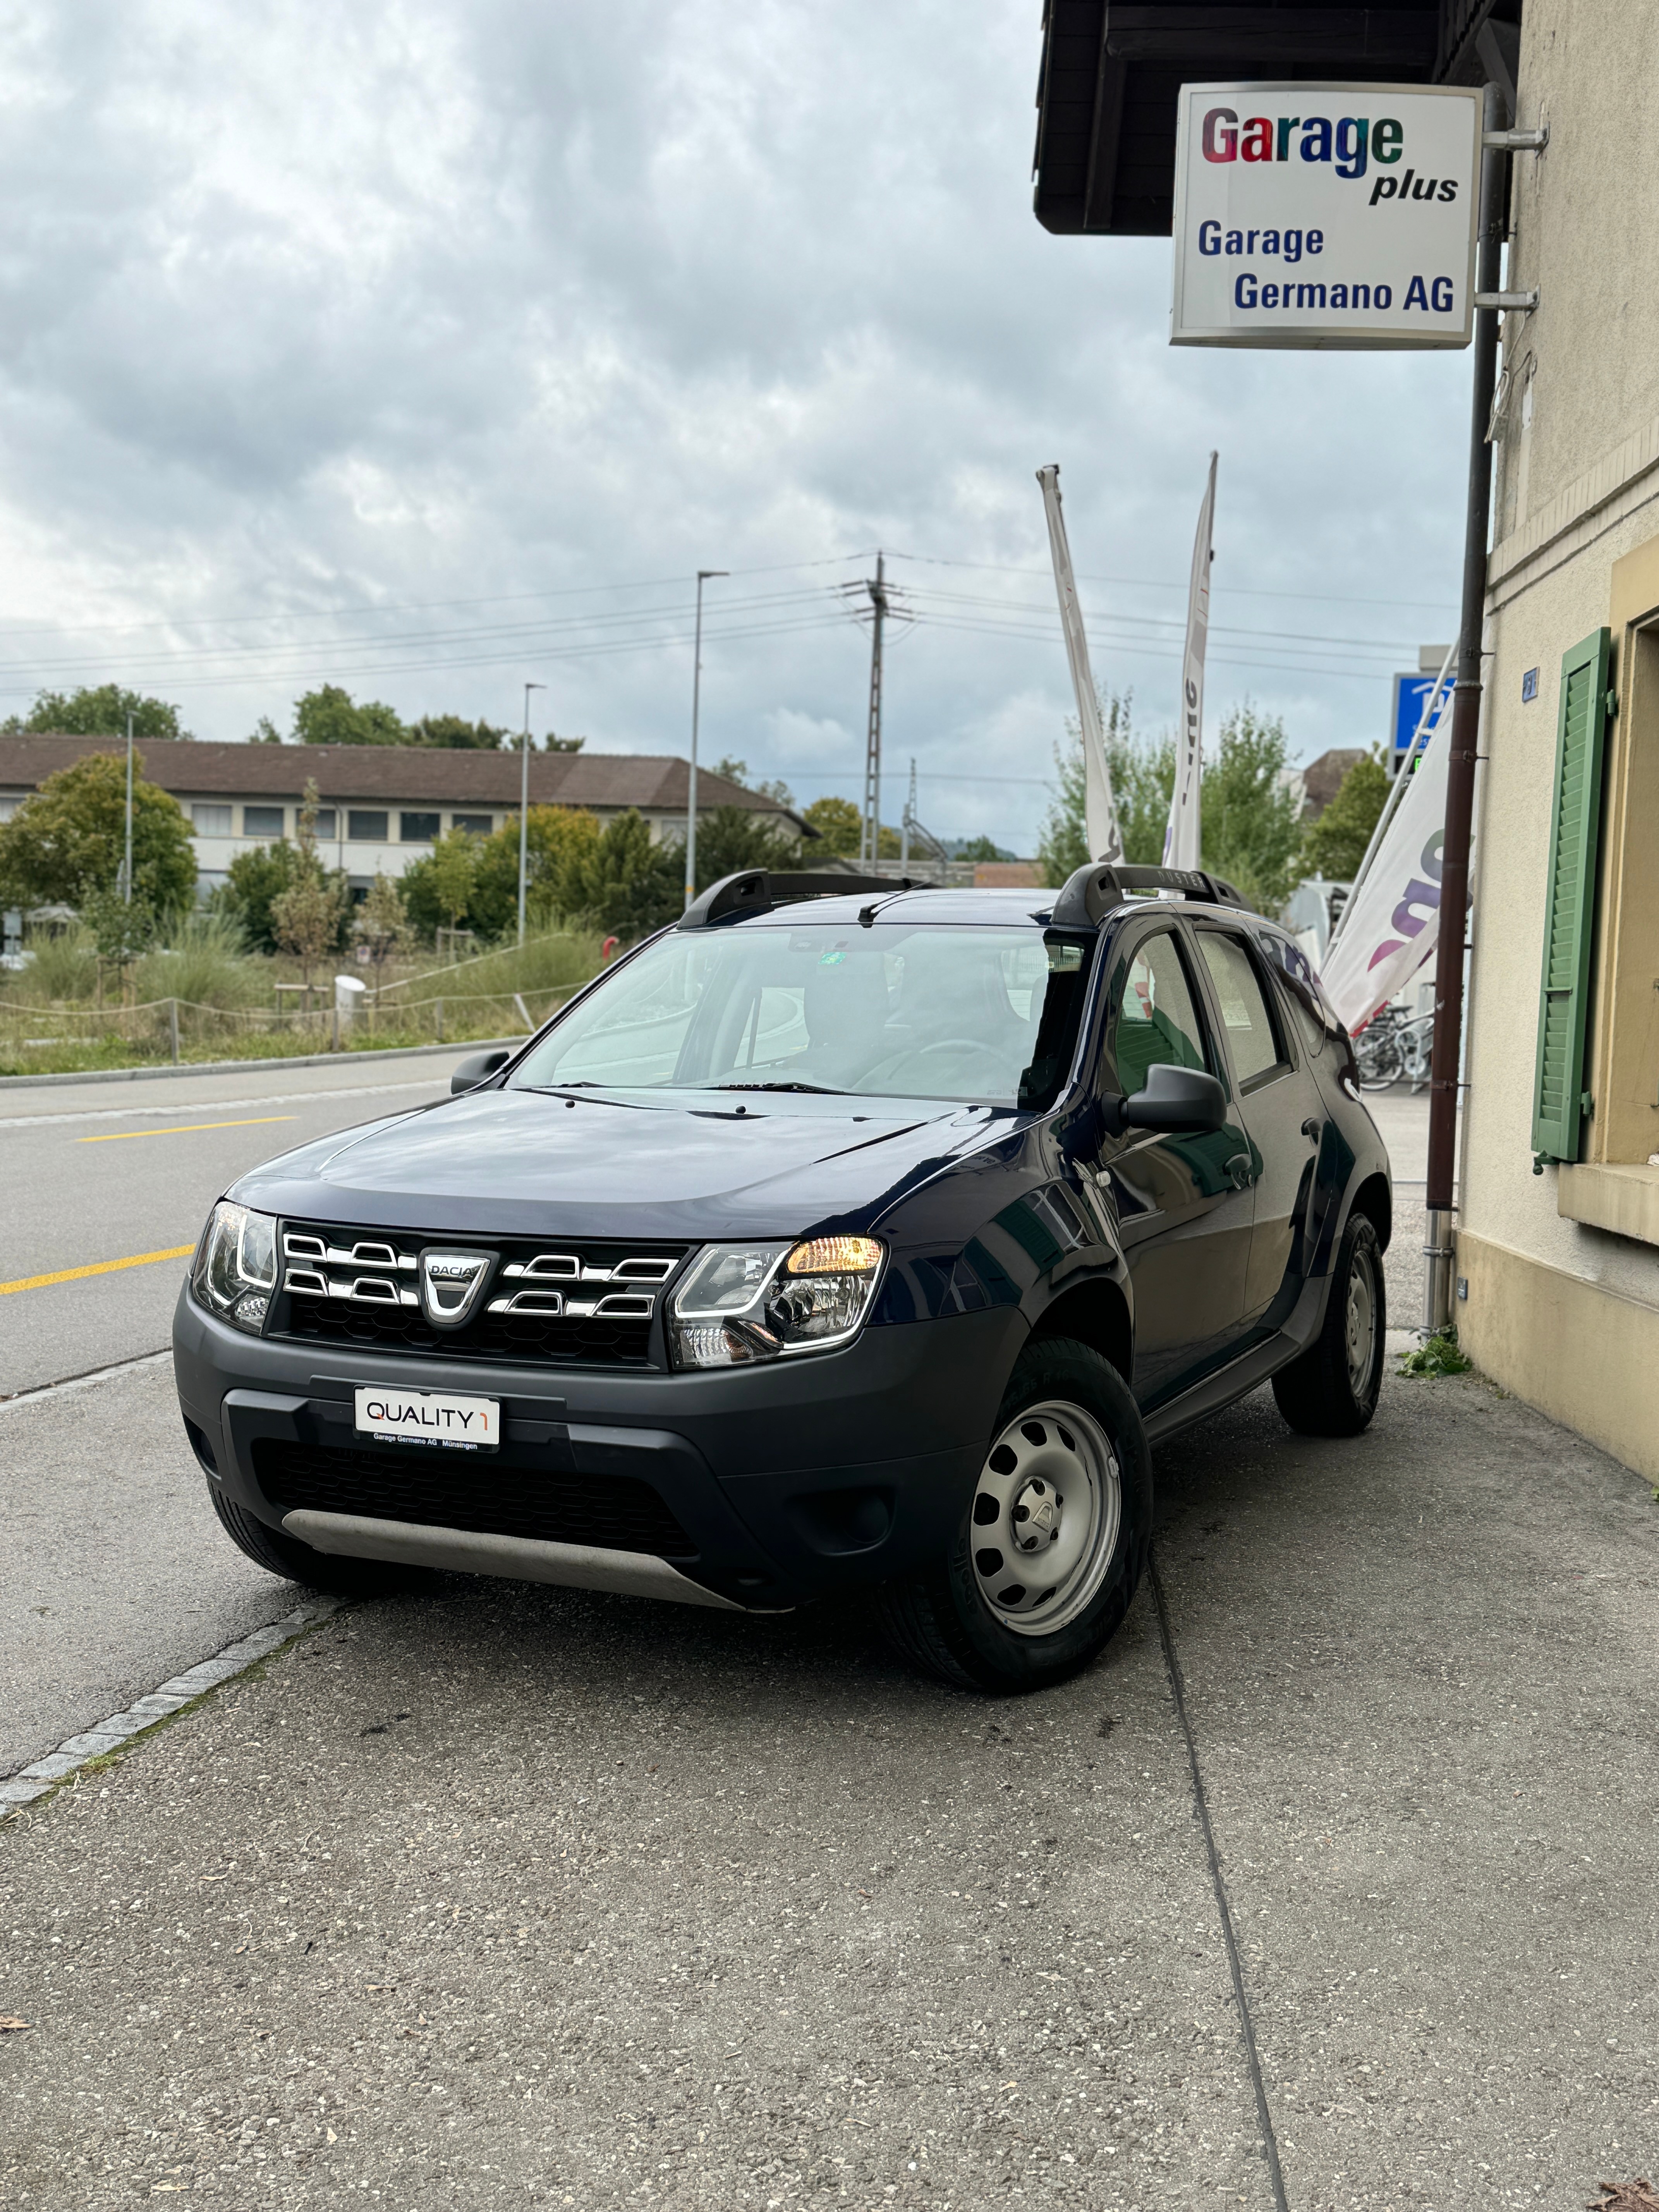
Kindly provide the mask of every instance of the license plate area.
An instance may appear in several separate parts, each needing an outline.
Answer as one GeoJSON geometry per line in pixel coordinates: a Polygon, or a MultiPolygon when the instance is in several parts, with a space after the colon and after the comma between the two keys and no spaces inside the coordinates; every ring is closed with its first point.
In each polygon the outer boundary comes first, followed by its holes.
{"type": "Polygon", "coordinates": [[[354,1398],[356,1432],[363,1438],[422,1449],[495,1452],[501,1442],[501,1403],[479,1396],[447,1392],[416,1391],[380,1385],[356,1387],[354,1398]]]}

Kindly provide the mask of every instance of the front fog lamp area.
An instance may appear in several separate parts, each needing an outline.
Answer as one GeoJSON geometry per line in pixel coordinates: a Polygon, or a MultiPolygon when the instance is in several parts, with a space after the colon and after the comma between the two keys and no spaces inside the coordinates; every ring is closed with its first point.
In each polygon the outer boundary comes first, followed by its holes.
{"type": "Polygon", "coordinates": [[[831,1347],[850,1338],[863,1323],[878,1276],[883,1249],[876,1239],[860,1237],[831,1237],[786,1244],[720,1245],[705,1249],[671,1301],[668,1331],[675,1364],[681,1368],[719,1368],[768,1360],[796,1352],[831,1347]]]}
{"type": "Polygon", "coordinates": [[[216,1206],[198,1254],[192,1273],[192,1285],[198,1299],[232,1324],[256,1335],[263,1331],[276,1281],[276,1219],[228,1201],[220,1201],[216,1206]]]}

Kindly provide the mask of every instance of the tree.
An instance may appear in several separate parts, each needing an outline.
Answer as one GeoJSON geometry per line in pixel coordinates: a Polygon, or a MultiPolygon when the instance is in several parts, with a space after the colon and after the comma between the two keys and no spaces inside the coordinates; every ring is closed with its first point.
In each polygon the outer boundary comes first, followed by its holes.
{"type": "Polygon", "coordinates": [[[336,745],[373,744],[404,744],[410,742],[410,733],[394,709],[380,702],[356,702],[342,687],[325,684],[298,699],[295,707],[294,735],[302,744],[336,745]]]}
{"type": "Polygon", "coordinates": [[[727,755],[714,765],[713,774],[773,800],[781,806],[793,810],[794,799],[789,787],[781,780],[750,783],[747,763],[727,755]]]}
{"type": "MultiPolygon", "coordinates": [[[[699,817],[696,848],[696,887],[699,892],[727,875],[746,868],[759,867],[779,872],[798,870],[810,864],[806,846],[751,810],[732,805],[714,808],[699,817]]],[[[672,841],[681,856],[680,866],[684,869],[684,840],[672,841]]]]}
{"type": "MultiPolygon", "coordinates": [[[[51,775],[0,829],[0,906],[25,908],[60,902],[80,908],[94,893],[113,890],[124,860],[126,772],[125,753],[89,754],[51,775]]],[[[176,800],[143,777],[142,756],[135,755],[133,794],[133,900],[153,915],[183,908],[194,898],[198,872],[191,827],[176,800]]]]}
{"type": "Polygon", "coordinates": [[[1205,764],[1201,789],[1203,866],[1230,881],[1261,912],[1275,915],[1288,899],[1296,875],[1295,862],[1302,840],[1297,799],[1285,777],[1287,742],[1281,719],[1262,716],[1247,702],[1232,709],[1223,720],[1218,748],[1205,764]]]}
{"type": "Polygon", "coordinates": [[[1351,881],[1358,872],[1389,794],[1391,781],[1378,750],[1352,764],[1322,814],[1303,831],[1301,860],[1304,872],[1330,879],[1351,881]]]}
{"type": "MultiPolygon", "coordinates": [[[[1132,728],[1132,695],[1101,691],[1100,705],[1109,772],[1127,860],[1156,866],[1161,860],[1174,778],[1173,739],[1141,739],[1132,728]]],[[[1047,884],[1057,885],[1094,857],[1088,850],[1085,826],[1085,763],[1079,722],[1074,716],[1066,718],[1065,743],[1055,749],[1058,789],[1044,825],[1037,854],[1047,884]]]]}
{"type": "Polygon", "coordinates": [[[440,927],[456,930],[469,916],[477,888],[480,849],[484,841],[462,830],[453,830],[436,838],[431,849],[404,871],[402,885],[404,908],[410,925],[425,941],[434,940],[440,927]]]}
{"type": "Polygon", "coordinates": [[[957,845],[953,856],[957,861],[991,862],[1012,860],[1017,856],[1001,848],[988,836],[982,835],[957,845]]]}
{"type": "Polygon", "coordinates": [[[258,719],[249,743],[278,744],[284,742],[281,733],[269,717],[261,715],[258,719]]]}
{"type": "Polygon", "coordinates": [[[498,750],[516,744],[515,733],[481,720],[472,724],[455,714],[423,715],[408,726],[404,742],[428,747],[498,750]]]}
{"type": "Polygon", "coordinates": [[[379,869],[365,898],[356,909],[353,920],[354,935],[363,959],[373,969],[378,978],[386,963],[401,949],[409,935],[403,896],[398,884],[379,869]]]}
{"type": "Polygon", "coordinates": [[[298,864],[293,882],[270,902],[270,927],[278,946],[300,960],[303,984],[309,989],[313,968],[339,944],[344,918],[342,881],[329,879],[317,855],[316,823],[319,793],[315,780],[307,779],[296,821],[298,864]]]}
{"type": "Polygon", "coordinates": [[[189,740],[191,733],[180,726],[178,709],[167,702],[110,684],[96,687],[80,687],[68,694],[42,690],[25,717],[11,716],[0,727],[9,733],[28,732],[125,737],[128,713],[131,713],[136,738],[189,740]]]}
{"type": "MultiPolygon", "coordinates": [[[[600,838],[597,819],[586,811],[549,805],[532,805],[529,810],[526,834],[527,911],[540,927],[564,919],[581,908],[575,885],[600,838]]],[[[516,930],[519,868],[519,819],[516,813],[478,847],[471,911],[473,927],[481,935],[501,939],[516,930]]]]}
{"type": "Polygon", "coordinates": [[[849,799],[827,795],[814,801],[804,810],[803,819],[817,833],[818,842],[813,848],[814,857],[856,856],[860,849],[862,822],[859,808],[849,799]]]}
{"type": "Polygon", "coordinates": [[[684,907],[684,854],[677,842],[654,843],[643,817],[632,808],[611,820],[593,847],[571,870],[572,907],[594,927],[631,942],[674,921],[684,907]]]}

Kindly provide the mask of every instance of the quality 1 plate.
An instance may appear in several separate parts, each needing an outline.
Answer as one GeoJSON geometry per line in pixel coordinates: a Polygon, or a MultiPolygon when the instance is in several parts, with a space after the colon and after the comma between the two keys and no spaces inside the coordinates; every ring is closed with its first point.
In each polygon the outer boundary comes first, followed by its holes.
{"type": "Polygon", "coordinates": [[[355,1393],[356,1429],[359,1435],[382,1441],[431,1448],[494,1451],[501,1443],[501,1409],[499,1402],[484,1398],[444,1392],[415,1392],[384,1386],[357,1387],[355,1393]]]}

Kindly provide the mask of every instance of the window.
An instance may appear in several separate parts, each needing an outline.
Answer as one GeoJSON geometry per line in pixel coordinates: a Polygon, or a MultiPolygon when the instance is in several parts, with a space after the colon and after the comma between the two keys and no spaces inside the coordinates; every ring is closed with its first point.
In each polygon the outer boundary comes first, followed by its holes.
{"type": "Polygon", "coordinates": [[[779,923],[684,933],[670,932],[570,1011],[522,1062],[514,1082],[529,1086],[584,1083],[611,1088],[785,1088],[897,1098],[972,1099],[1007,1107],[1033,1103],[1031,1070],[1047,1058],[1060,1073],[1043,1079],[1051,1091],[1069,1067],[1084,975],[1084,949],[1026,927],[878,927],[779,923]]]}
{"type": "Polygon", "coordinates": [[[1185,966],[1174,935],[1166,930],[1142,939],[1131,953],[1117,1002],[1110,1048],[1121,1093],[1132,1097],[1145,1088],[1151,1066],[1160,1064],[1197,1069],[1207,1068],[1203,1029],[1195,1007],[1185,966]]]}
{"type": "Polygon", "coordinates": [[[332,808],[319,808],[316,816],[313,833],[320,840],[331,840],[337,836],[337,811],[332,808]]]}
{"type": "Polygon", "coordinates": [[[243,812],[243,835],[249,837],[279,838],[284,834],[287,811],[281,805],[244,806],[243,812]]]}
{"type": "Polygon", "coordinates": [[[229,836],[232,833],[232,807],[228,804],[196,804],[191,808],[194,834],[200,836],[229,836]]]}
{"type": "Polygon", "coordinates": [[[400,816],[400,838],[403,842],[432,842],[440,835],[441,817],[437,812],[403,811],[400,816]]]}
{"type": "Polygon", "coordinates": [[[486,837],[493,832],[493,817],[490,814],[454,813],[451,818],[453,830],[486,837]]]}
{"type": "Polygon", "coordinates": [[[389,817],[386,811],[351,810],[348,813],[348,836],[353,840],[380,842],[387,842],[389,834],[389,817]]]}
{"type": "Polygon", "coordinates": [[[1199,933],[1203,957],[1219,1003],[1231,1057],[1240,1086],[1246,1087],[1285,1059],[1257,974],[1244,947],[1237,939],[1206,929],[1199,933]]]}

